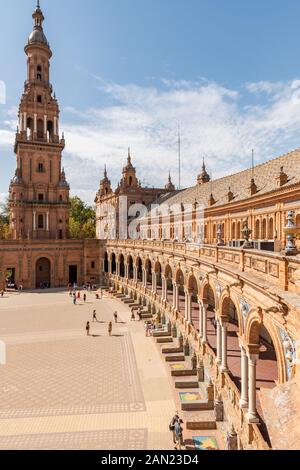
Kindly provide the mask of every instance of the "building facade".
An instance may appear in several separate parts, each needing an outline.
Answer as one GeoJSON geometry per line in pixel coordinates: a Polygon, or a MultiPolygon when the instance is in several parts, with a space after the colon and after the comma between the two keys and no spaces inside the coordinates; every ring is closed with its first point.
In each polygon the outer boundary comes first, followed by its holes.
{"type": "Polygon", "coordinates": [[[142,215],[141,212],[153,203],[159,200],[163,195],[174,194],[176,191],[171,179],[171,175],[169,175],[168,182],[164,188],[155,188],[143,187],[136,174],[136,170],[132,164],[131,154],[129,149],[128,154],[127,163],[124,167],[122,173],[122,177],[115,191],[113,190],[105,168],[104,176],[100,183],[100,187],[95,199],[96,207],[96,231],[98,239],[127,238],[128,234],[128,227],[131,221],[136,217],[142,215]]]}

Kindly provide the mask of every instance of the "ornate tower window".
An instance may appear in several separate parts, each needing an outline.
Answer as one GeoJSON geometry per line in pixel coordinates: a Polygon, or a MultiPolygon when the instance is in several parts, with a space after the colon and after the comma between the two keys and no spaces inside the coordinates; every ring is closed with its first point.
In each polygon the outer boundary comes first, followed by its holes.
{"type": "Polygon", "coordinates": [[[43,66],[39,65],[37,67],[37,80],[42,81],[42,67],[43,66]]]}
{"type": "Polygon", "coordinates": [[[45,172],[45,168],[43,163],[38,163],[38,167],[37,169],[38,173],[43,173],[45,172]]]}
{"type": "Polygon", "coordinates": [[[38,229],[44,229],[44,217],[41,213],[38,217],[38,229]]]}

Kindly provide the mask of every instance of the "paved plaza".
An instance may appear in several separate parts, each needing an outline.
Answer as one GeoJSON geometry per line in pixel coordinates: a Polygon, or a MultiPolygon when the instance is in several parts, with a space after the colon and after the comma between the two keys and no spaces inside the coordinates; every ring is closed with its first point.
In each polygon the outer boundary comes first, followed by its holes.
{"type": "Polygon", "coordinates": [[[12,293],[0,300],[0,340],[6,342],[7,364],[0,366],[0,449],[92,449],[107,450],[172,449],[173,445],[168,426],[176,408],[170,377],[153,341],[145,336],[142,322],[131,322],[129,309],[118,301],[107,297],[97,301],[94,294],[87,294],[87,302],[80,301],[75,307],[67,292],[58,291],[46,291],[30,293],[12,293]],[[108,337],[108,322],[113,320],[114,310],[119,312],[119,323],[113,326],[113,337],[108,337]],[[85,328],[87,320],[91,322],[91,337],[86,336],[85,328]],[[92,313],[96,308],[98,323],[92,323],[92,313]]]}

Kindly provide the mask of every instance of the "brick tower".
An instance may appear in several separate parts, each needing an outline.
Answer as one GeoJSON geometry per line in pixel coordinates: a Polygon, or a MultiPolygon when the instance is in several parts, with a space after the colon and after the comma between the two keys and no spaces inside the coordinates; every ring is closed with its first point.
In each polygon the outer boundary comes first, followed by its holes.
{"type": "Polygon", "coordinates": [[[69,212],[70,212],[69,193],[70,189],[61,165],[62,153],[65,146],[64,137],[59,138],[59,105],[50,83],[50,60],[53,55],[43,30],[44,16],[38,0],[36,8],[33,13],[34,27],[25,47],[25,52],[27,56],[27,78],[19,108],[19,125],[16,136],[15,147],[15,152],[17,159],[17,168],[9,189],[10,225],[10,237],[15,240],[20,239],[47,240],[68,238],[69,212]]]}

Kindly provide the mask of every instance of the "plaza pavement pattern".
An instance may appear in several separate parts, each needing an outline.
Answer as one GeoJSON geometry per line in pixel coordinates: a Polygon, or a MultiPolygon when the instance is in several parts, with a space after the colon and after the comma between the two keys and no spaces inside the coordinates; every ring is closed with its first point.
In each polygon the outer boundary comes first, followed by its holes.
{"type": "Polygon", "coordinates": [[[97,301],[94,294],[88,294],[87,302],[80,301],[76,307],[67,293],[60,291],[47,291],[30,293],[10,293],[0,300],[0,339],[7,345],[7,364],[0,366],[0,450],[27,450],[68,450],[79,449],[86,450],[166,450],[173,449],[172,437],[168,428],[170,420],[176,409],[172,384],[166,367],[153,340],[145,337],[143,323],[130,321],[129,309],[118,301],[107,297],[97,301]],[[108,322],[113,320],[113,312],[118,310],[119,324],[113,326],[113,337],[108,337],[108,322]],[[86,336],[85,328],[87,320],[91,322],[91,337],[86,336]],[[96,309],[99,323],[92,323],[92,311],[96,309]]]}

